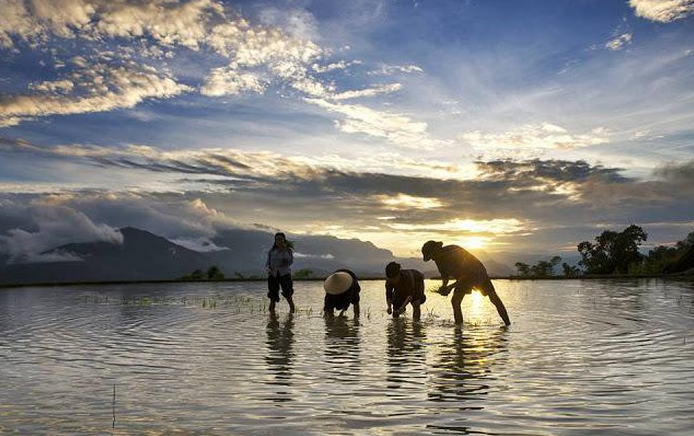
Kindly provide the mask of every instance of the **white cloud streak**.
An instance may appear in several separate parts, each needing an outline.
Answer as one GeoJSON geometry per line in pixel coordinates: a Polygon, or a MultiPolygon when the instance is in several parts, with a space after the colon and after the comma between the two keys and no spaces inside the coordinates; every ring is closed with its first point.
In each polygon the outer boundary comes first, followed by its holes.
{"type": "Polygon", "coordinates": [[[525,125],[511,131],[499,134],[485,133],[474,131],[465,133],[459,136],[474,147],[482,149],[494,149],[501,148],[515,150],[525,149],[562,150],[583,148],[608,142],[608,132],[603,128],[597,128],[587,134],[572,134],[562,127],[548,123],[543,123],[539,125],[525,125]]]}
{"type": "Polygon", "coordinates": [[[329,111],[338,113],[344,116],[342,120],[336,122],[338,128],[342,131],[348,133],[363,133],[371,136],[383,138],[390,142],[404,147],[416,149],[432,149],[438,146],[447,145],[447,141],[439,140],[431,137],[427,132],[427,123],[416,121],[406,115],[396,114],[374,110],[362,105],[335,104],[323,99],[306,99],[306,101],[329,111]]]}
{"type": "Polygon", "coordinates": [[[623,49],[627,45],[631,43],[633,35],[630,33],[624,33],[624,34],[617,36],[609,41],[605,44],[605,48],[611,51],[618,51],[623,49]]]}

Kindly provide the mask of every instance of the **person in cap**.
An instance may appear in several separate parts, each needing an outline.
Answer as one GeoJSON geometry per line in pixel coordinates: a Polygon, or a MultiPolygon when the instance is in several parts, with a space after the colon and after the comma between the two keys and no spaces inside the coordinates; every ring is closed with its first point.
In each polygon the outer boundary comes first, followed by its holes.
{"type": "Polygon", "coordinates": [[[327,277],[324,282],[324,289],[326,293],[324,300],[324,316],[329,317],[334,317],[334,310],[340,310],[340,316],[344,315],[350,304],[352,304],[355,319],[359,317],[360,287],[357,277],[353,272],[347,269],[339,269],[327,277]]]}
{"type": "Polygon", "coordinates": [[[463,318],[461,306],[464,295],[471,293],[473,289],[480,291],[482,295],[487,296],[494,305],[506,325],[511,324],[507,311],[502,301],[497,294],[484,266],[477,258],[463,248],[456,245],[443,246],[442,242],[430,240],[422,246],[423,261],[434,260],[442,277],[442,285],[437,292],[446,296],[454,289],[454,293],[451,300],[456,324],[463,324],[463,318]],[[450,278],[456,280],[453,284],[447,285],[450,278]]]}
{"type": "Polygon", "coordinates": [[[386,267],[386,281],[385,286],[386,292],[387,312],[397,319],[400,314],[405,312],[407,305],[411,303],[413,310],[413,321],[419,321],[421,316],[421,311],[420,306],[425,303],[426,299],[424,292],[424,277],[422,273],[413,269],[402,269],[400,264],[391,261],[386,267]]]}
{"type": "Polygon", "coordinates": [[[274,312],[276,303],[280,301],[279,293],[281,287],[282,293],[289,305],[291,314],[295,311],[295,306],[293,300],[293,283],[291,275],[291,266],[293,262],[293,255],[290,242],[289,244],[284,233],[279,232],[274,235],[274,244],[268,253],[265,266],[268,274],[268,293],[267,295],[270,300],[269,311],[274,312]]]}

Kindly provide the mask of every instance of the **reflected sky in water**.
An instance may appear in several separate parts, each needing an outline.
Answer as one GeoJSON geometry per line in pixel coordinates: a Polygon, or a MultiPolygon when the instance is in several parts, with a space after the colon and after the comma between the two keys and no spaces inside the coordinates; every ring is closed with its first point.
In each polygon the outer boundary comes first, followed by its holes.
{"type": "Polygon", "coordinates": [[[287,314],[285,304],[275,317],[267,313],[264,283],[174,284],[8,289],[0,290],[0,434],[226,435],[233,434],[498,434],[690,434],[694,399],[694,286],[684,282],[628,280],[620,281],[495,281],[514,323],[506,329],[489,300],[466,297],[463,306],[466,324],[463,328],[454,327],[448,299],[431,293],[422,310],[422,323],[412,323],[411,313],[394,321],[385,312],[383,282],[365,281],[362,293],[362,318],[320,317],[323,296],[320,282],[296,283],[297,314],[287,314]]]}

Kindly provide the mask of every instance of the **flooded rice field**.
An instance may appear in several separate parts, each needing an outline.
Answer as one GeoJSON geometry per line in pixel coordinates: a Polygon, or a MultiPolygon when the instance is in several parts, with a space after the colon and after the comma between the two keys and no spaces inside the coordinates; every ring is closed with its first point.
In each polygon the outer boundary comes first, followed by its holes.
{"type": "Polygon", "coordinates": [[[346,317],[326,321],[321,315],[323,293],[321,282],[295,282],[297,313],[290,315],[283,300],[276,317],[268,314],[263,282],[154,284],[0,289],[0,434],[53,435],[259,435],[276,434],[299,435],[376,434],[382,435],[457,434],[510,435],[690,435],[694,429],[694,285],[686,282],[642,280],[498,281],[494,283],[514,323],[506,329],[489,301],[476,295],[464,298],[464,328],[453,326],[449,299],[429,292],[420,323],[412,323],[410,308],[406,316],[395,321],[386,314],[383,281],[362,281],[362,315],[357,321],[349,310],[346,317]]]}

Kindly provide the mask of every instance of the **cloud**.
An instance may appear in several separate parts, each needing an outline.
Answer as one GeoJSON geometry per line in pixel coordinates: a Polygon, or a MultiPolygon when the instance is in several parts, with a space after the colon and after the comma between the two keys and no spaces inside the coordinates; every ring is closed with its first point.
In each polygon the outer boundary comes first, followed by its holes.
{"type": "Polygon", "coordinates": [[[44,81],[33,85],[34,90],[44,92],[38,93],[0,96],[0,124],[11,125],[16,120],[22,120],[35,117],[109,111],[118,108],[131,108],[148,98],[169,98],[191,90],[188,86],[177,83],[173,78],[156,72],[149,68],[138,68],[131,65],[127,66],[110,67],[106,65],[97,65],[77,76],[82,83],[79,87],[85,91],[81,94],[64,95],[76,87],[73,82],[65,80],[50,82],[44,81]]]}
{"type": "Polygon", "coordinates": [[[417,149],[429,149],[443,145],[448,145],[447,141],[432,138],[427,132],[427,123],[416,121],[405,115],[389,113],[375,110],[362,105],[335,104],[324,99],[309,98],[305,101],[330,111],[343,115],[343,119],[336,122],[337,128],[346,133],[361,133],[376,137],[383,138],[392,143],[405,147],[417,149]]]}
{"type": "Polygon", "coordinates": [[[686,18],[694,13],[694,0],[629,0],[629,5],[634,9],[637,16],[650,20],[666,23],[676,20],[686,18]]]}
{"type": "Polygon", "coordinates": [[[402,85],[398,83],[391,84],[381,85],[374,87],[361,90],[346,91],[330,96],[331,100],[345,100],[349,99],[374,96],[379,94],[383,94],[395,92],[402,89],[402,85]]]}
{"type": "Polygon", "coordinates": [[[590,133],[578,134],[572,134],[564,128],[550,123],[543,123],[538,125],[529,124],[501,134],[485,133],[474,131],[464,133],[458,136],[472,146],[481,150],[492,149],[504,149],[512,152],[520,150],[567,150],[588,147],[609,142],[609,136],[607,130],[603,128],[595,128],[590,133]]]}
{"type": "MultiPolygon", "coordinates": [[[[366,88],[337,90],[332,79],[312,75],[333,71],[338,71],[363,62],[330,59],[331,51],[313,42],[319,38],[315,17],[304,9],[279,10],[265,7],[260,14],[260,24],[252,24],[218,0],[153,0],[149,1],[103,0],[59,0],[55,2],[40,0],[6,0],[7,17],[0,25],[0,44],[7,49],[17,48],[17,43],[28,43],[31,47],[52,53],[54,65],[61,67],[57,78],[30,84],[26,93],[0,96],[0,127],[14,126],[23,121],[49,116],[101,112],[122,108],[132,108],[150,98],[168,99],[197,90],[206,97],[237,96],[243,94],[263,94],[269,89],[291,90],[307,101],[332,113],[346,115],[345,119],[335,121],[342,132],[363,134],[385,139],[391,143],[414,148],[429,148],[446,142],[433,139],[426,133],[427,125],[402,115],[381,112],[361,106],[339,105],[339,101],[389,94],[403,89],[401,83],[379,84],[366,88]],[[198,83],[181,83],[169,69],[165,58],[187,53],[193,50],[216,62],[224,62],[204,72],[198,83]],[[51,48],[55,39],[77,39],[84,48],[66,57],[51,48]]],[[[415,65],[396,66],[382,65],[381,74],[423,72],[415,65]]]]}
{"type": "Polygon", "coordinates": [[[227,247],[222,247],[218,246],[212,241],[208,238],[203,237],[199,238],[174,238],[169,240],[174,243],[182,246],[189,249],[200,252],[210,252],[225,251],[230,249],[227,247]]]}
{"type": "Polygon", "coordinates": [[[10,256],[10,261],[15,263],[32,262],[40,262],[71,261],[80,260],[75,255],[64,252],[43,253],[46,251],[67,243],[103,241],[115,244],[121,244],[124,238],[118,231],[104,224],[96,224],[82,212],[69,207],[52,204],[50,200],[44,201],[39,199],[27,207],[14,204],[4,206],[24,210],[24,215],[33,230],[28,230],[20,228],[13,228],[6,230],[4,234],[0,234],[0,251],[10,256]]]}
{"type": "Polygon", "coordinates": [[[416,65],[402,65],[404,66],[396,65],[388,65],[382,64],[379,69],[372,71],[367,74],[372,75],[378,75],[389,76],[400,73],[410,74],[413,73],[423,73],[424,71],[422,68],[416,65]]]}
{"type": "MultiPolygon", "coordinates": [[[[511,247],[516,251],[531,246],[575,246],[578,238],[588,239],[597,225],[621,226],[634,222],[641,224],[665,222],[675,216],[694,216],[691,204],[681,199],[693,197],[692,164],[664,166],[657,174],[657,179],[645,180],[623,177],[620,169],[591,165],[583,161],[547,160],[478,162],[478,177],[466,180],[444,179],[344,171],[305,165],[291,160],[273,160],[274,165],[262,167],[267,158],[253,153],[258,165],[253,165],[249,156],[231,159],[231,167],[243,171],[243,176],[208,177],[205,182],[217,188],[185,192],[146,192],[80,191],[55,195],[0,195],[0,234],[20,242],[24,233],[7,233],[11,229],[20,229],[29,234],[37,233],[37,227],[25,204],[49,207],[81,213],[92,222],[116,228],[130,225],[152,231],[196,249],[222,249],[209,243],[221,230],[248,226],[261,220],[260,224],[293,232],[364,238],[400,253],[418,249],[417,242],[439,236],[472,244],[485,240],[488,247],[511,247]]],[[[203,176],[208,161],[200,154],[159,154],[142,149],[139,153],[151,159],[138,167],[138,171],[153,171],[157,173],[194,171],[203,176]]],[[[42,221],[55,223],[67,221],[61,228],[75,228],[67,214],[42,221]]],[[[220,167],[210,158],[208,172],[211,176],[220,174],[220,167]]],[[[668,237],[677,238],[682,229],[672,227],[668,237]]],[[[116,166],[118,161],[108,158],[102,164],[116,166]]],[[[16,250],[26,254],[39,250],[16,250]]]]}
{"type": "Polygon", "coordinates": [[[4,0],[3,5],[4,18],[0,27],[0,42],[6,49],[14,46],[13,38],[34,44],[46,42],[52,35],[62,38],[73,38],[80,37],[92,40],[98,40],[104,38],[138,38],[144,36],[149,36],[161,44],[170,46],[177,44],[196,49],[207,34],[207,27],[212,19],[221,17],[225,9],[220,3],[210,0],[173,1],[169,0],[132,1],[120,0],[27,0],[4,0]]]}
{"type": "Polygon", "coordinates": [[[377,198],[381,200],[383,204],[394,209],[402,209],[407,208],[424,209],[439,208],[445,205],[438,199],[434,198],[418,197],[407,195],[401,193],[396,196],[377,196],[377,198]]]}
{"type": "Polygon", "coordinates": [[[213,96],[236,95],[245,92],[263,93],[265,88],[263,84],[263,79],[256,75],[251,73],[241,73],[234,69],[226,68],[215,68],[207,78],[200,90],[201,94],[208,96],[213,96]]]}
{"type": "Polygon", "coordinates": [[[512,233],[528,230],[528,226],[519,220],[514,218],[509,219],[474,220],[470,219],[455,219],[440,223],[414,224],[402,224],[394,223],[389,225],[394,229],[401,230],[409,230],[435,232],[458,233],[462,232],[491,234],[512,233]]]}
{"type": "Polygon", "coordinates": [[[624,33],[624,34],[617,36],[609,41],[605,44],[605,48],[611,51],[618,51],[623,49],[626,45],[630,44],[633,36],[631,33],[624,33]]]}

